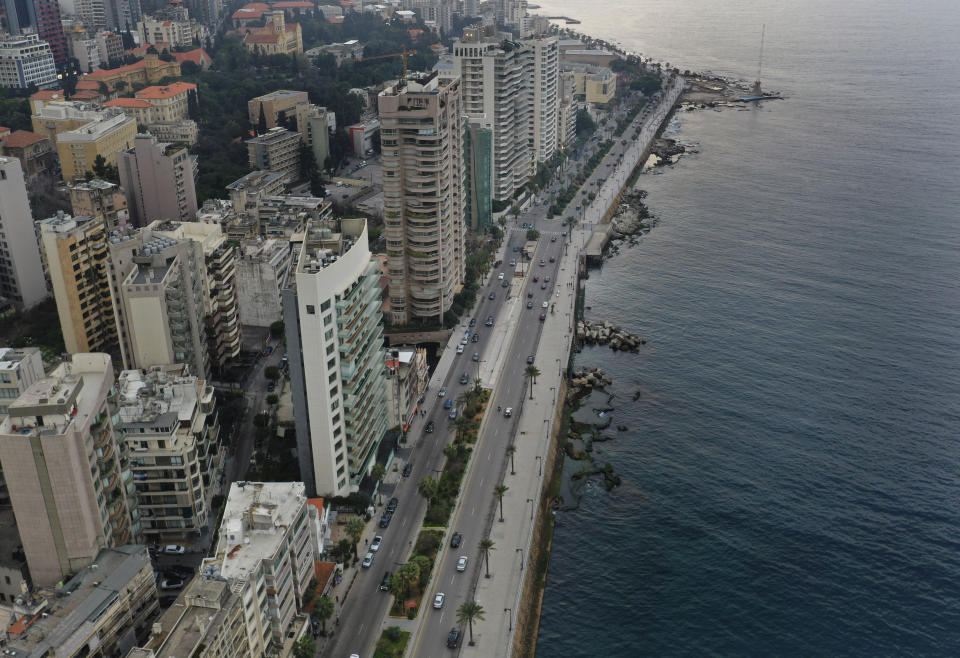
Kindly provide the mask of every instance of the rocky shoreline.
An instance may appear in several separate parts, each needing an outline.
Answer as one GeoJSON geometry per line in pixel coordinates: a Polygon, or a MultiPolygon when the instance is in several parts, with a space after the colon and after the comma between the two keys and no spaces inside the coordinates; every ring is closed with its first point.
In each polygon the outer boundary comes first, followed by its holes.
{"type": "Polygon", "coordinates": [[[609,345],[612,350],[637,352],[646,341],[639,337],[631,334],[625,330],[608,322],[596,323],[588,320],[578,321],[576,330],[578,339],[587,344],[609,345]]]}

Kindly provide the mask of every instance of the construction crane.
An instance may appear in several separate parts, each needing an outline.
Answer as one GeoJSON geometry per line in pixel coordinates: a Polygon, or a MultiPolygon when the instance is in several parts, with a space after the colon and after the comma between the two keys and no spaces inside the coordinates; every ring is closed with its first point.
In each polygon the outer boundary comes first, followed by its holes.
{"type": "Polygon", "coordinates": [[[408,50],[404,47],[402,52],[365,57],[359,60],[362,62],[380,59],[396,57],[403,57],[403,73],[400,79],[402,83],[405,80],[407,72],[407,56],[418,54],[416,50],[408,50]]]}

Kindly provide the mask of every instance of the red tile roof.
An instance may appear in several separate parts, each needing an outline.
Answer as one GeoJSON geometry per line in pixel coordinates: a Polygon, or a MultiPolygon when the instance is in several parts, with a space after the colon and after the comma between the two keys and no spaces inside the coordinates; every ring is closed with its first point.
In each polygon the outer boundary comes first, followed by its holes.
{"type": "Polygon", "coordinates": [[[167,42],[159,42],[155,44],[145,44],[135,48],[124,51],[128,54],[131,54],[138,57],[142,57],[146,54],[147,50],[152,47],[159,53],[166,49],[169,51],[171,45],[167,42]]]}
{"type": "Polygon", "coordinates": [[[166,99],[193,90],[194,92],[197,88],[196,84],[184,82],[175,82],[165,86],[155,86],[147,87],[135,93],[136,99],[166,99]]]}
{"type": "Polygon", "coordinates": [[[4,148],[22,148],[47,139],[45,136],[37,134],[31,131],[17,130],[2,139],[4,148]]]}
{"type": "Polygon", "coordinates": [[[95,100],[101,97],[101,95],[98,91],[88,90],[85,90],[77,92],[71,96],[71,100],[95,100]]]}
{"type": "Polygon", "coordinates": [[[104,107],[133,108],[149,108],[153,106],[147,101],[136,98],[118,98],[104,103],[104,107]]]}
{"type": "Polygon", "coordinates": [[[201,47],[187,52],[179,53],[177,52],[171,53],[172,55],[178,63],[182,64],[186,61],[190,61],[199,66],[203,66],[205,61],[207,64],[213,60],[201,47]]]}
{"type": "Polygon", "coordinates": [[[234,12],[232,16],[233,19],[257,19],[264,13],[270,11],[270,7],[264,3],[255,3],[248,3],[248,4],[234,12]]]}
{"type": "Polygon", "coordinates": [[[287,1],[278,2],[273,5],[273,9],[298,8],[310,8],[314,7],[314,3],[304,0],[285,0],[287,1]]]}
{"type": "MultiPolygon", "coordinates": [[[[99,87],[100,83],[95,80],[84,80],[82,79],[77,82],[76,89],[79,90],[95,90],[99,91],[99,87]]],[[[115,91],[115,88],[111,85],[108,84],[108,91],[111,92],[115,91]]]]}
{"type": "Polygon", "coordinates": [[[10,129],[4,126],[0,126],[0,135],[5,135],[11,133],[10,129]]]}
{"type": "Polygon", "coordinates": [[[58,100],[64,98],[63,91],[58,89],[59,90],[40,90],[31,95],[31,100],[58,100]]]}

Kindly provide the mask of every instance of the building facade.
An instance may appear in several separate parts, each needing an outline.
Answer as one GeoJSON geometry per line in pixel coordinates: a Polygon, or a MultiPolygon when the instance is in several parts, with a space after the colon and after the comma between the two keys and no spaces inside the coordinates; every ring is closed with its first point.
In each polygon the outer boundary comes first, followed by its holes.
{"type": "Polygon", "coordinates": [[[267,170],[283,174],[285,183],[291,183],[299,179],[300,159],[300,137],[297,132],[293,132],[281,127],[271,128],[267,133],[246,141],[250,168],[261,170],[267,170]]]}
{"type": "Polygon", "coordinates": [[[249,100],[247,106],[250,125],[256,127],[263,113],[267,130],[277,127],[281,113],[291,120],[296,114],[296,108],[300,105],[309,105],[308,93],[304,91],[278,90],[249,100]]]}
{"type": "Polygon", "coordinates": [[[7,417],[0,422],[0,457],[24,546],[31,575],[37,586],[48,586],[92,563],[101,549],[141,541],[141,531],[132,474],[126,463],[126,449],[115,435],[113,423],[114,376],[110,356],[103,354],[80,353],[58,366],[46,377],[29,386],[9,407],[7,417]]]}
{"type": "Polygon", "coordinates": [[[125,191],[131,220],[135,226],[144,226],[154,220],[195,221],[198,206],[195,187],[197,171],[195,159],[182,144],[161,143],[151,134],[138,134],[135,138],[133,148],[116,155],[121,185],[125,191]]]}
{"type": "Polygon", "coordinates": [[[26,89],[33,85],[42,88],[54,87],[59,85],[55,60],[49,44],[40,40],[36,34],[26,34],[18,36],[8,36],[0,41],[0,85],[17,89],[26,89]]]}
{"type": "Polygon", "coordinates": [[[70,186],[72,213],[77,216],[102,216],[106,222],[107,230],[126,225],[128,217],[126,196],[117,184],[97,179],[93,179],[70,186]]]}
{"type": "Polygon", "coordinates": [[[441,324],[463,282],[465,264],[464,243],[464,208],[463,129],[459,78],[439,78],[434,72],[423,79],[406,81],[403,86],[387,87],[378,97],[383,174],[385,235],[387,244],[389,291],[392,319],[397,325],[415,321],[431,321],[441,324]]]}
{"type": "Polygon", "coordinates": [[[280,300],[281,287],[286,280],[291,266],[293,253],[289,241],[276,239],[260,240],[246,240],[241,246],[236,265],[241,323],[246,326],[267,327],[282,319],[282,308],[280,300]]]}
{"type": "Polygon", "coordinates": [[[57,148],[60,159],[63,181],[72,182],[85,176],[87,171],[92,171],[98,156],[102,156],[107,164],[117,165],[117,153],[132,148],[137,131],[137,123],[135,118],[114,110],[112,116],[90,122],[77,129],[59,133],[56,138],[57,148]]]}
{"type": "Polygon", "coordinates": [[[386,386],[381,349],[382,341],[379,272],[369,253],[365,218],[309,221],[287,288],[282,292],[300,468],[309,492],[341,496],[357,490],[362,479],[370,472],[387,425],[386,386]]]}
{"type": "Polygon", "coordinates": [[[18,308],[31,308],[47,297],[47,290],[23,173],[19,160],[0,156],[0,296],[18,308]]]}

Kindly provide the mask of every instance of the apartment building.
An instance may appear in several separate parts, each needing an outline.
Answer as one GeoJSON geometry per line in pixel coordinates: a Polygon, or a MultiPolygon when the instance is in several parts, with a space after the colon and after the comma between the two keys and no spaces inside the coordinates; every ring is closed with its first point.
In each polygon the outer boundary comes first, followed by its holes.
{"type": "Polygon", "coordinates": [[[70,185],[72,213],[77,216],[100,216],[104,218],[108,231],[126,224],[128,216],[126,196],[117,184],[98,179],[86,181],[70,185]]]}
{"type": "Polygon", "coordinates": [[[425,393],[429,380],[429,372],[426,349],[413,347],[401,347],[399,348],[386,348],[385,353],[385,362],[387,382],[387,405],[390,416],[389,426],[400,426],[406,431],[417,413],[420,400],[425,393]]]}
{"type": "MultiPolygon", "coordinates": [[[[43,365],[42,355],[39,349],[32,347],[14,349],[16,348],[0,348],[0,415],[5,415],[8,411],[9,404],[17,398],[32,384],[45,376],[43,365]]],[[[8,508],[11,503],[5,479],[0,465],[0,508],[8,508]]],[[[0,528],[0,537],[5,533],[0,528]]],[[[5,600],[0,597],[0,602],[5,600]]]]}
{"type": "Polygon", "coordinates": [[[175,48],[192,45],[194,38],[201,38],[203,34],[202,27],[194,21],[158,19],[147,15],[143,20],[137,23],[136,29],[142,39],[141,44],[166,44],[172,48],[175,48]]]}
{"type": "Polygon", "coordinates": [[[605,105],[615,98],[617,86],[617,77],[609,68],[581,63],[564,63],[561,69],[571,77],[575,96],[586,102],[601,105],[605,105]]]}
{"type": "Polygon", "coordinates": [[[32,183],[40,176],[48,174],[53,175],[57,170],[57,155],[52,142],[46,136],[23,130],[17,130],[6,136],[0,136],[0,155],[15,158],[20,161],[26,180],[32,183]]]}
{"type": "Polygon", "coordinates": [[[284,175],[273,171],[258,170],[250,173],[231,183],[226,186],[234,212],[241,215],[251,211],[256,212],[262,197],[280,195],[284,189],[284,175]]]}
{"type": "Polygon", "coordinates": [[[31,96],[31,106],[33,113],[31,117],[33,132],[47,137],[54,143],[60,133],[74,130],[96,121],[108,119],[118,114],[115,110],[105,110],[94,104],[76,101],[66,101],[61,92],[41,91],[31,96]]]}
{"type": "Polygon", "coordinates": [[[117,165],[117,153],[132,148],[137,132],[136,119],[116,110],[111,110],[112,116],[90,122],[77,129],[59,133],[56,137],[57,148],[60,159],[63,180],[70,182],[83,177],[87,171],[91,171],[98,156],[102,156],[108,164],[117,165]]]}
{"type": "Polygon", "coordinates": [[[559,58],[558,38],[553,36],[544,36],[523,41],[530,58],[529,67],[532,71],[531,87],[532,91],[532,110],[531,114],[532,154],[535,162],[545,162],[558,150],[559,146],[557,131],[559,58]]]}
{"type": "Polygon", "coordinates": [[[119,421],[115,428],[128,449],[136,490],[144,541],[162,544],[196,540],[211,521],[211,504],[221,467],[219,448],[219,423],[213,388],[205,381],[189,374],[189,366],[182,364],[156,367],[145,370],[125,370],[119,376],[117,387],[119,421]]]}
{"type": "Polygon", "coordinates": [[[141,531],[132,474],[126,465],[126,448],[114,433],[112,418],[115,412],[113,363],[107,354],[78,353],[27,388],[8,408],[8,416],[0,420],[0,458],[33,580],[37,586],[49,586],[91,564],[101,549],[141,541],[141,531]]]}
{"type": "Polygon", "coordinates": [[[325,108],[310,104],[300,104],[295,109],[297,129],[300,134],[302,143],[310,147],[316,164],[319,169],[323,169],[326,161],[330,154],[329,142],[330,134],[330,118],[333,114],[325,108]]]}
{"type": "Polygon", "coordinates": [[[280,300],[281,287],[286,280],[292,263],[293,251],[288,240],[275,239],[243,241],[236,264],[241,325],[267,328],[273,323],[282,319],[282,308],[280,300]]]}
{"type": "Polygon", "coordinates": [[[309,105],[308,93],[304,91],[279,90],[251,99],[248,103],[248,117],[251,126],[257,127],[262,112],[268,129],[283,127],[278,123],[281,113],[286,117],[292,119],[296,114],[296,108],[300,105],[309,105]]]}
{"type": "Polygon", "coordinates": [[[90,565],[81,570],[54,593],[50,590],[27,597],[14,605],[15,622],[8,628],[4,655],[19,658],[54,656],[58,658],[81,658],[85,656],[125,656],[130,643],[147,638],[152,618],[158,610],[158,598],[151,561],[146,547],[141,545],[124,545],[99,551],[90,565]]]}
{"type": "Polygon", "coordinates": [[[245,141],[248,148],[249,165],[252,169],[267,170],[279,173],[284,176],[284,182],[288,184],[298,180],[300,173],[300,134],[281,127],[271,128],[267,133],[245,141]]]}
{"type": "Polygon", "coordinates": [[[576,138],[576,116],[580,106],[575,97],[575,79],[572,73],[561,70],[559,74],[558,97],[558,126],[557,131],[559,144],[561,149],[571,146],[576,138]]]}
{"type": "Polygon", "coordinates": [[[0,40],[0,87],[6,86],[16,89],[26,89],[33,85],[42,88],[57,87],[59,84],[54,56],[48,43],[42,40],[35,34],[23,34],[15,36],[8,35],[0,40]]]}
{"type": "Polygon", "coordinates": [[[96,38],[90,37],[87,29],[82,25],[75,24],[65,31],[69,56],[77,60],[78,71],[89,72],[99,68],[101,63],[99,46],[96,38]]]}
{"type": "Polygon", "coordinates": [[[400,85],[388,87],[378,96],[383,174],[385,235],[387,245],[389,292],[392,321],[399,324],[417,321],[432,321],[440,325],[463,283],[465,262],[464,228],[463,112],[460,100],[460,79],[455,77],[441,78],[434,72],[422,78],[409,80],[400,85]]]}
{"type": "Polygon", "coordinates": [[[93,216],[88,215],[74,216],[59,213],[55,216],[36,222],[40,244],[45,256],[45,260],[56,304],[65,346],[68,353],[103,352],[119,356],[119,346],[114,303],[109,284],[108,236],[106,223],[101,215],[93,216]]]}
{"type": "Polygon", "coordinates": [[[116,155],[121,184],[126,193],[131,222],[136,226],[141,227],[154,220],[192,221],[196,218],[197,206],[195,179],[197,172],[196,158],[190,154],[184,145],[159,142],[152,134],[136,134],[133,148],[116,155]]]}
{"type": "Polygon", "coordinates": [[[47,297],[47,290],[24,178],[20,162],[15,158],[0,157],[0,297],[20,308],[31,308],[47,297]]]}
{"type": "Polygon", "coordinates": [[[49,49],[56,64],[64,64],[68,55],[59,6],[57,0],[1,0],[0,11],[5,17],[6,27],[4,31],[16,37],[25,37],[34,36],[36,40],[49,44],[49,49]]]}
{"type": "Polygon", "coordinates": [[[381,351],[382,339],[379,270],[369,254],[366,219],[360,218],[309,220],[287,287],[282,294],[301,474],[310,494],[345,495],[357,490],[362,479],[371,469],[387,426],[386,384],[381,351]]]}
{"type": "Polygon", "coordinates": [[[195,84],[184,82],[174,82],[163,86],[150,86],[135,92],[135,98],[149,102],[153,108],[153,114],[151,122],[170,122],[190,119],[189,100],[191,93],[196,100],[197,88],[195,84]]]}

